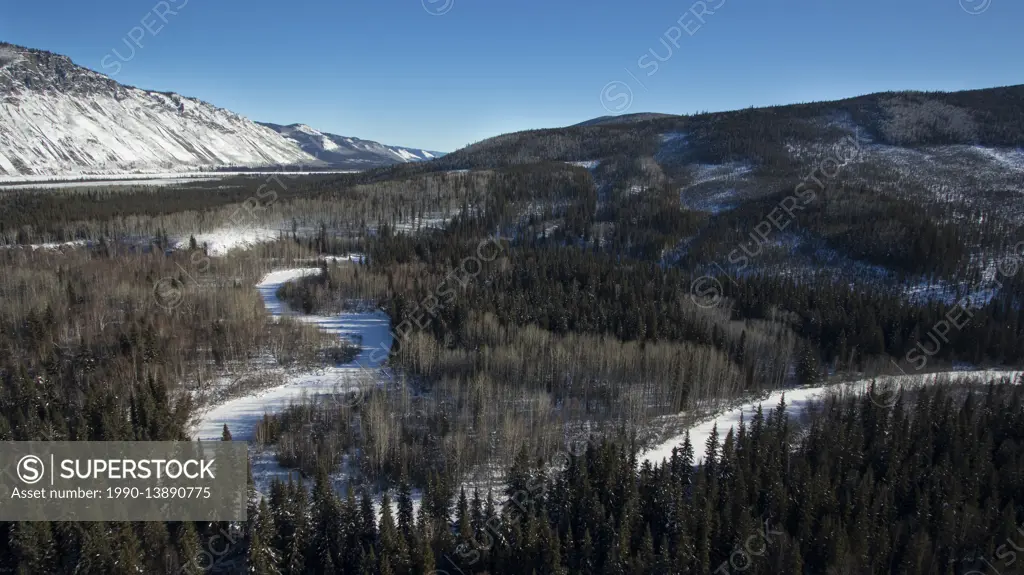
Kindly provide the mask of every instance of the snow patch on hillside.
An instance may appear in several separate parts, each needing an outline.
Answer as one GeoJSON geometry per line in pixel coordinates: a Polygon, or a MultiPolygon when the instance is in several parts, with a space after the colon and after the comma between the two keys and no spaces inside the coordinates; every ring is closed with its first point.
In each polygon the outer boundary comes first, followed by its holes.
{"type": "Polygon", "coordinates": [[[971,146],[966,149],[989,160],[997,166],[1016,172],[1024,172],[1024,149],[1003,149],[980,146],[971,146]]]}
{"type": "Polygon", "coordinates": [[[240,248],[248,248],[262,243],[276,241],[280,236],[280,230],[265,228],[225,228],[209,232],[172,238],[174,249],[186,249],[190,247],[191,237],[195,238],[197,247],[205,246],[209,256],[223,256],[233,249],[240,248]]]}
{"type": "Polygon", "coordinates": [[[75,241],[57,242],[51,242],[36,244],[24,244],[2,245],[0,248],[6,249],[19,248],[28,248],[34,251],[39,249],[46,250],[51,250],[74,249],[90,245],[90,242],[83,240],[73,240],[75,241]]]}
{"type": "Polygon", "coordinates": [[[730,209],[737,203],[740,195],[736,186],[745,182],[745,177],[753,172],[753,167],[746,163],[735,162],[723,164],[693,164],[689,166],[691,173],[691,182],[680,189],[680,203],[687,209],[717,214],[730,209]]]}
{"type": "Polygon", "coordinates": [[[689,198],[684,195],[680,196],[682,204],[687,210],[708,212],[714,214],[719,214],[733,208],[737,195],[737,191],[732,187],[702,198],[689,198]]]}
{"type": "Polygon", "coordinates": [[[694,164],[690,166],[693,174],[693,179],[687,188],[710,182],[725,181],[737,179],[749,174],[753,171],[753,166],[747,163],[735,162],[723,164],[694,164]]]}
{"type": "MultiPolygon", "coordinates": [[[[1004,190],[1024,194],[1024,153],[1021,149],[958,145],[909,148],[879,144],[871,144],[863,147],[865,164],[875,167],[865,178],[875,189],[887,189],[906,190],[910,183],[916,184],[931,197],[941,201],[974,202],[986,200],[985,193],[1004,190]]],[[[992,207],[1000,207],[1006,199],[998,195],[992,207]]]]}

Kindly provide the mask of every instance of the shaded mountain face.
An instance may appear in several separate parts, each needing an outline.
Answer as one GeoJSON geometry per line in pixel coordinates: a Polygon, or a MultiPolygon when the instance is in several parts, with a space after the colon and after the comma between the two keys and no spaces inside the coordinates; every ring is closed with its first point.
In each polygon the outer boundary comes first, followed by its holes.
{"type": "Polygon", "coordinates": [[[637,190],[664,186],[677,191],[685,208],[713,213],[777,191],[781,182],[796,182],[825,163],[843,162],[842,179],[847,183],[867,186],[880,192],[925,201],[949,198],[1000,209],[1001,215],[1009,215],[1006,208],[1024,218],[1024,202],[1005,207],[1006,194],[1019,197],[1024,191],[1024,85],[953,93],[883,93],[836,101],[685,116],[646,114],[600,118],[573,126],[508,134],[485,140],[448,155],[427,167],[440,170],[486,169],[554,161],[574,163],[590,169],[602,190],[637,190]]]}
{"type": "Polygon", "coordinates": [[[123,85],[106,76],[74,64],[68,57],[0,42],[0,177],[37,176],[73,177],[88,174],[146,173],[277,166],[298,166],[357,170],[432,159],[442,154],[419,150],[387,146],[374,142],[321,133],[306,126],[282,126],[256,123],[238,114],[197,99],[123,85]]]}
{"type": "Polygon", "coordinates": [[[865,142],[911,149],[956,145],[1014,149],[1024,146],[1024,85],[953,93],[902,92],[873,94],[845,100],[685,116],[642,114],[601,117],[569,127],[519,132],[487,139],[447,155],[445,165],[465,168],[526,164],[541,161],[591,161],[614,157],[656,157],[661,164],[748,162],[768,168],[785,170],[801,163],[800,150],[830,145],[854,134],[865,142]]]}
{"type": "MultiPolygon", "coordinates": [[[[493,219],[504,237],[564,250],[576,245],[707,276],[722,286],[735,286],[754,276],[803,285],[859,285],[866,291],[891,290],[912,301],[983,304],[1006,294],[1015,261],[1024,264],[1024,85],[953,93],[883,93],[836,101],[685,116],[635,115],[597,120],[563,128],[518,132],[484,140],[427,164],[392,167],[392,177],[410,177],[425,172],[496,174],[528,182],[502,190],[518,203],[493,219]]],[[[1020,298],[1008,304],[1019,310],[1020,298]]]]}
{"type": "Polygon", "coordinates": [[[282,125],[270,123],[259,123],[271,129],[298,145],[303,151],[319,160],[337,168],[359,170],[403,163],[427,161],[442,157],[443,153],[418,149],[384,145],[377,142],[322,132],[303,124],[282,125]]]}

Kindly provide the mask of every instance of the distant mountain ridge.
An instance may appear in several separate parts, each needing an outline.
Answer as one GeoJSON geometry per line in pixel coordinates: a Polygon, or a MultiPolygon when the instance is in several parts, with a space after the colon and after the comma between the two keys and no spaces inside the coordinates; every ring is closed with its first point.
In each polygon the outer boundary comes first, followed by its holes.
{"type": "Polygon", "coordinates": [[[1009,150],[1024,149],[1024,85],[953,92],[883,92],[839,100],[679,116],[651,113],[599,117],[570,126],[508,133],[483,140],[446,155],[444,160],[428,168],[442,170],[488,168],[548,161],[586,162],[617,158],[651,158],[664,167],[741,162],[786,172],[804,170],[807,159],[800,156],[802,151],[825,149],[850,136],[874,144],[914,151],[931,146],[981,146],[1009,150]]]}
{"type": "Polygon", "coordinates": [[[488,170],[548,163],[565,163],[588,170],[602,196],[622,194],[640,199],[650,190],[671,190],[686,209],[713,214],[729,212],[787,188],[823,169],[840,173],[843,185],[863,188],[922,205],[934,202],[957,202],[965,211],[982,210],[1013,223],[1024,222],[1024,123],[1024,84],[953,92],[904,91],[875,93],[838,100],[675,116],[650,113],[600,117],[571,126],[510,133],[482,140],[428,164],[395,167],[405,174],[432,171],[488,170]]]}
{"type": "MultiPolygon", "coordinates": [[[[329,134],[318,149],[311,140],[293,136],[302,130],[292,126],[292,136],[283,134],[275,124],[259,124],[241,115],[200,100],[173,93],[153,91],[120,84],[109,77],[75,64],[67,56],[0,42],[0,177],[41,176],[73,177],[90,174],[148,173],[300,165],[323,168],[362,169],[426,160],[442,154],[402,148],[329,134]]],[[[320,137],[321,132],[308,128],[309,138],[320,137]]]]}
{"type": "Polygon", "coordinates": [[[575,124],[574,127],[595,126],[599,125],[620,124],[628,124],[675,117],[674,115],[661,113],[634,113],[636,114],[608,115],[599,117],[575,124]]]}
{"type": "Polygon", "coordinates": [[[285,125],[263,122],[256,122],[260,125],[271,129],[297,144],[304,152],[332,166],[347,169],[365,169],[401,163],[428,161],[445,155],[440,152],[396,146],[389,146],[376,142],[319,131],[305,124],[295,124],[285,125]]]}

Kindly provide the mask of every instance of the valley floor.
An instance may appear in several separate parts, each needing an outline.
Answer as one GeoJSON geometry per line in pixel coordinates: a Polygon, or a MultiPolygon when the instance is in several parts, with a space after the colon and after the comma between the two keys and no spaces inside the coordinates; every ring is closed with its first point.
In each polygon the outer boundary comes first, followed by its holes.
{"type": "Polygon", "coordinates": [[[305,276],[319,273],[319,268],[298,268],[271,272],[257,286],[269,312],[276,318],[287,316],[319,326],[322,331],[360,344],[361,350],[353,361],[345,365],[326,367],[315,371],[288,376],[285,384],[248,395],[235,398],[215,406],[204,412],[192,430],[192,438],[200,440],[220,439],[224,425],[228,426],[235,440],[253,440],[255,427],[265,413],[276,413],[305,396],[320,394],[359,394],[364,387],[378,385],[385,377],[380,368],[392,343],[389,317],[381,311],[369,313],[345,313],[335,316],[302,315],[295,313],[275,295],[279,287],[288,282],[305,276]]]}
{"type": "Polygon", "coordinates": [[[42,175],[0,175],[0,189],[43,189],[85,187],[99,187],[125,185],[144,186],[171,186],[185,183],[217,180],[235,176],[257,176],[275,175],[291,177],[309,175],[336,174],[354,173],[356,170],[333,170],[299,171],[266,170],[268,171],[190,171],[141,173],[79,174],[68,176],[42,175]]]}
{"type": "MultiPolygon", "coordinates": [[[[265,305],[274,318],[289,317],[317,325],[326,332],[359,344],[361,349],[356,358],[348,364],[288,376],[284,384],[230,400],[210,408],[202,414],[191,430],[193,438],[199,440],[219,440],[226,424],[236,440],[253,441],[256,427],[265,414],[278,413],[291,404],[317,394],[358,399],[362,391],[385,384],[389,376],[381,364],[392,344],[389,318],[384,312],[362,313],[346,313],[330,316],[296,314],[275,293],[285,283],[319,273],[319,268],[296,268],[270,272],[257,286],[265,305]]],[[[797,420],[808,407],[834,394],[873,394],[872,399],[877,402],[891,401],[880,389],[910,389],[935,383],[973,380],[992,381],[1007,378],[1020,381],[1024,371],[956,371],[951,372],[862,379],[847,383],[772,391],[764,398],[727,409],[687,428],[697,461],[703,457],[703,446],[715,428],[721,439],[743,419],[749,422],[760,405],[766,414],[785,400],[787,413],[797,420]],[[872,389],[872,382],[880,385],[872,389]]],[[[273,477],[286,478],[290,471],[279,466],[272,451],[254,452],[254,476],[260,489],[265,490],[273,477]]],[[[669,438],[641,453],[639,462],[659,463],[671,457],[672,450],[683,443],[685,432],[669,438]]],[[[496,497],[501,497],[504,487],[499,477],[495,476],[486,481],[467,481],[462,485],[469,490],[475,487],[492,489],[496,497]]],[[[336,487],[343,489],[347,485],[348,474],[343,470],[331,476],[336,487]]],[[[419,493],[415,497],[418,507],[419,493]]]]}

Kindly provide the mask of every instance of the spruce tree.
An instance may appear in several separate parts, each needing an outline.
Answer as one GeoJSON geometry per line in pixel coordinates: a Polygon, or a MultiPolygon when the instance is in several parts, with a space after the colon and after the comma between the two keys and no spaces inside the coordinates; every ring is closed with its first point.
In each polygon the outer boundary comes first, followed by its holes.
{"type": "Polygon", "coordinates": [[[50,524],[46,522],[20,522],[12,525],[10,540],[10,545],[14,560],[13,565],[18,573],[57,573],[58,552],[54,544],[50,524]]]}
{"type": "Polygon", "coordinates": [[[339,539],[342,533],[340,504],[332,488],[326,471],[321,468],[318,472],[312,498],[313,519],[311,527],[309,553],[305,563],[307,568],[318,574],[326,574],[333,573],[337,559],[341,557],[341,543],[339,539]]]}
{"type": "Polygon", "coordinates": [[[381,516],[379,530],[379,555],[382,559],[382,571],[383,569],[383,561],[387,561],[390,567],[398,573],[404,573],[409,567],[409,551],[406,539],[399,530],[394,522],[389,493],[385,490],[381,500],[381,516]]]}
{"type": "Polygon", "coordinates": [[[410,488],[407,479],[403,477],[399,485],[397,502],[398,510],[398,528],[404,537],[410,549],[415,549],[414,531],[415,523],[414,511],[410,488]]]}
{"type": "Polygon", "coordinates": [[[287,491],[292,494],[290,498],[290,515],[291,523],[288,535],[284,540],[283,573],[287,575],[297,575],[305,573],[306,559],[310,552],[309,548],[311,536],[310,517],[311,516],[305,487],[300,479],[295,486],[289,481],[287,491]]]}
{"type": "Polygon", "coordinates": [[[278,557],[273,547],[273,541],[277,538],[272,516],[264,498],[260,503],[257,512],[248,551],[247,573],[251,575],[280,575],[281,572],[278,565],[278,557]]]}
{"type": "Polygon", "coordinates": [[[197,532],[192,522],[183,522],[178,525],[177,531],[176,544],[178,552],[178,560],[177,565],[180,573],[184,575],[201,575],[204,570],[203,566],[204,562],[201,556],[203,552],[197,532]]]}
{"type": "Polygon", "coordinates": [[[143,572],[144,556],[141,546],[131,523],[125,521],[110,525],[113,536],[110,542],[114,557],[111,573],[115,575],[134,575],[143,572]]]}

